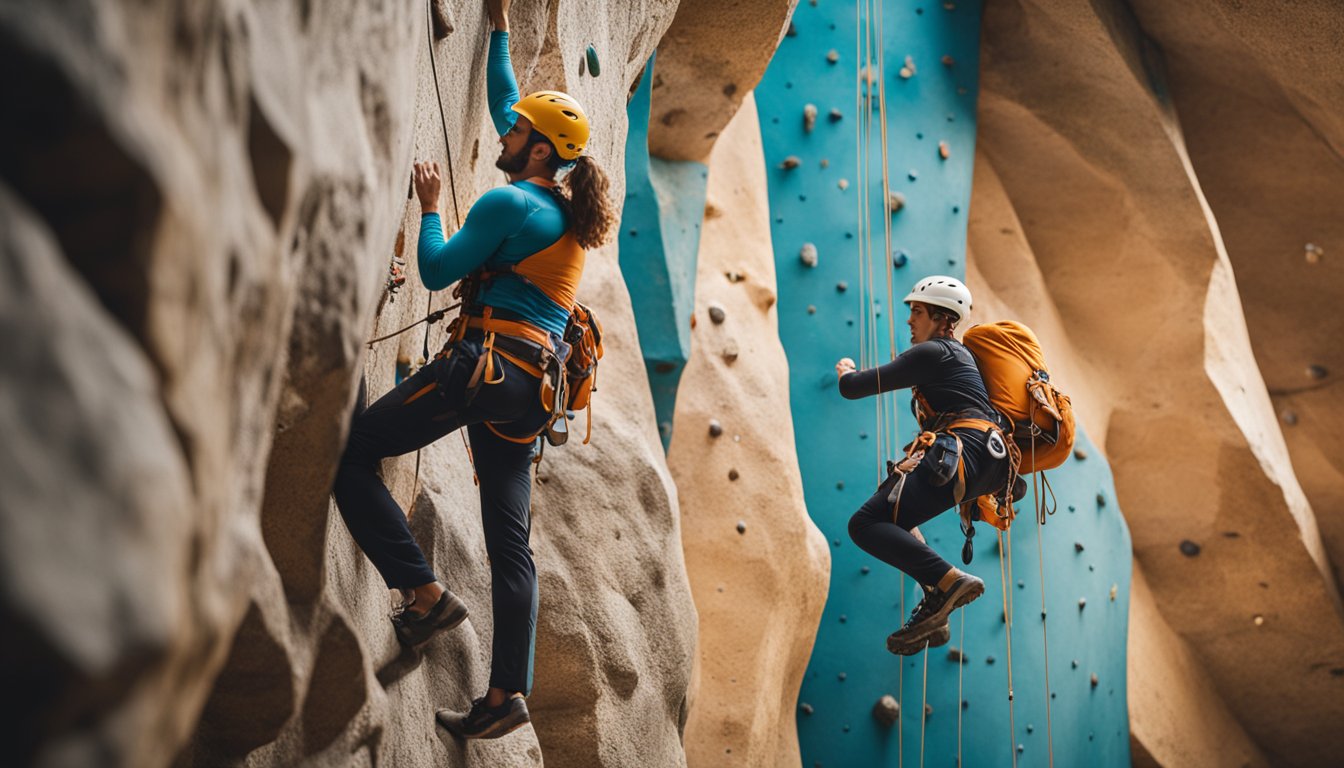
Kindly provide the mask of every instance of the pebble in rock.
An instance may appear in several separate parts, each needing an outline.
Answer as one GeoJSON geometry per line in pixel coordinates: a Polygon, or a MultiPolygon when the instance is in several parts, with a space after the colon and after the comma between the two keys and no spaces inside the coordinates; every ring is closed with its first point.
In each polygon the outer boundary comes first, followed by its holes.
{"type": "Polygon", "coordinates": [[[740,476],[739,472],[735,469],[730,469],[728,475],[729,481],[736,481],[740,476]]]}
{"type": "Polygon", "coordinates": [[[1188,539],[1180,541],[1179,548],[1182,554],[1188,557],[1194,557],[1200,554],[1201,548],[1199,544],[1188,539]]]}
{"type": "Polygon", "coordinates": [[[1095,688],[1099,683],[1099,679],[1096,673],[1092,673],[1090,677],[1090,685],[1095,688]]]}
{"type": "Polygon", "coordinates": [[[721,423],[716,419],[711,419],[709,423],[709,433],[711,437],[718,437],[722,435],[723,431],[721,423]]]}
{"type": "Polygon", "coordinates": [[[839,53],[836,49],[831,49],[826,55],[826,59],[828,62],[833,64],[838,62],[840,57],[839,53]]]}
{"type": "Polygon", "coordinates": [[[1085,547],[1081,542],[1075,542],[1075,552],[1080,553],[1084,551],[1085,547]]]}
{"type": "Polygon", "coordinates": [[[905,204],[905,198],[900,192],[890,192],[887,202],[888,213],[894,214],[902,210],[905,204]]]}
{"type": "Polygon", "coordinates": [[[816,247],[811,241],[803,244],[799,252],[799,257],[802,264],[810,268],[815,268],[818,263],[818,252],[816,247]]]}
{"type": "Polygon", "coordinates": [[[830,121],[834,123],[839,121],[843,119],[843,114],[841,110],[837,108],[834,108],[830,110],[828,117],[830,121]]]}
{"type": "Polygon", "coordinates": [[[882,695],[875,703],[872,712],[874,719],[884,726],[889,727],[893,725],[899,720],[900,714],[900,706],[898,701],[892,695],[882,695]]]}
{"type": "Polygon", "coordinates": [[[843,292],[847,291],[848,286],[846,281],[839,281],[836,285],[836,290],[839,292],[843,292]]]}
{"type": "Polygon", "coordinates": [[[723,323],[726,318],[726,313],[723,307],[718,304],[710,304],[708,308],[708,314],[712,322],[717,325],[723,323]]]}
{"type": "Polygon", "coordinates": [[[837,183],[837,187],[842,191],[847,189],[849,185],[848,179],[840,178],[837,183]]]}
{"type": "Polygon", "coordinates": [[[938,145],[938,151],[940,159],[947,160],[950,156],[950,147],[946,141],[940,141],[938,145]]]}
{"type": "Polygon", "coordinates": [[[1077,448],[1074,452],[1074,457],[1078,460],[1082,461],[1088,459],[1088,454],[1085,450],[1081,448],[1077,448]]]}
{"type": "Polygon", "coordinates": [[[736,529],[739,534],[745,534],[747,527],[745,521],[738,521],[736,525],[736,529]]]}
{"type": "Polygon", "coordinates": [[[808,133],[812,132],[815,126],[818,113],[816,105],[810,103],[805,105],[803,112],[803,119],[804,131],[808,133]]]}
{"type": "Polygon", "coordinates": [[[789,155],[780,163],[779,167],[784,170],[791,170],[797,168],[801,163],[800,159],[797,156],[789,155]]]}

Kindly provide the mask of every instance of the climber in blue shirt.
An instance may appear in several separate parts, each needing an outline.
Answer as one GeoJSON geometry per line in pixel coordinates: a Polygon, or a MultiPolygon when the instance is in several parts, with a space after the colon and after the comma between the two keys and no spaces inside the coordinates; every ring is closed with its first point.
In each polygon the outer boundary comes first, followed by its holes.
{"type": "Polygon", "coordinates": [[[524,698],[531,690],[537,607],[537,577],[530,547],[530,468],[539,432],[552,420],[554,407],[543,402],[542,378],[562,366],[568,348],[562,338],[572,310],[586,252],[605,243],[617,218],[603,170],[583,151],[589,136],[588,120],[578,102],[562,92],[542,91],[520,98],[508,55],[508,0],[486,0],[493,27],[487,70],[489,108],[502,145],[496,164],[510,182],[479,197],[459,230],[446,240],[439,212],[441,177],[437,162],[415,163],[414,185],[422,210],[417,262],[421,279],[429,290],[440,290],[460,280],[463,310],[442,353],[354,418],[333,489],[337,505],[353,537],[391,588],[402,591],[403,607],[392,617],[396,636],[405,646],[416,647],[467,618],[467,606],[438,580],[408,528],[407,519],[377,474],[382,459],[415,451],[464,426],[468,431],[480,493],[483,529],[492,577],[493,644],[489,690],[465,712],[437,712],[438,723],[463,738],[497,738],[531,721],[524,698]]]}

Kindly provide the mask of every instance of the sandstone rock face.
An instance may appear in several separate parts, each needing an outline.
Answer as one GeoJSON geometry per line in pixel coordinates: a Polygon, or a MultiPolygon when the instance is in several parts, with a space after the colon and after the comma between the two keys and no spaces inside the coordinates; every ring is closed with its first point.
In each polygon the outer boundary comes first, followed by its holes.
{"type": "MultiPolygon", "coordinates": [[[[1330,669],[1344,669],[1344,624],[1324,533],[1335,524],[1303,492],[1303,485],[1328,489],[1336,476],[1313,461],[1294,468],[1267,391],[1301,372],[1314,351],[1292,286],[1311,281],[1308,304],[1338,287],[1315,274],[1286,230],[1334,233],[1339,220],[1338,185],[1326,190],[1338,168],[1339,85],[1302,60],[1305,43],[1339,26],[1320,4],[1310,4],[1281,19],[1267,4],[1100,4],[1012,2],[988,5],[984,23],[979,147],[969,243],[979,272],[970,271],[973,290],[988,289],[1042,334],[1093,438],[1106,450],[1133,536],[1135,559],[1146,576],[1158,612],[1206,672],[1228,709],[1271,765],[1315,765],[1330,762],[1341,748],[1339,678],[1330,669]],[[1216,167],[1234,154],[1256,155],[1235,168],[1216,167]],[[1197,556],[1181,550],[1183,539],[1202,545],[1197,556]],[[1282,216],[1267,233],[1255,222],[1282,216]],[[1300,262],[1287,267],[1285,248],[1300,262]]],[[[1178,745],[1186,728],[1204,729],[1196,744],[1220,743],[1229,723],[1216,717],[1208,721],[1134,719],[1134,738],[1161,765],[1188,762],[1178,745]]],[[[1172,682],[1155,670],[1184,658],[1170,648],[1157,658],[1131,656],[1130,692],[1136,707],[1158,695],[1143,688],[1172,682]]],[[[1328,431],[1317,427],[1295,444],[1304,452],[1327,454],[1328,431]]],[[[1230,739],[1252,764],[1260,759],[1244,739],[1230,739]]],[[[1330,398],[1324,389],[1281,397],[1330,398]]],[[[1171,644],[1155,638],[1139,645],[1161,649],[1171,644]]],[[[1327,338],[1329,320],[1316,327],[1327,338]]]]}
{"type": "Polygon", "coordinates": [[[795,706],[827,591],[830,557],[826,541],[806,512],[790,418],[778,416],[789,413],[787,361],[778,337],[774,269],[760,132],[751,96],[718,141],[710,158],[708,201],[697,270],[697,316],[691,358],[682,378],[668,463],[678,484],[687,567],[700,618],[696,695],[686,733],[688,763],[692,766],[782,766],[799,764],[795,706]],[[709,312],[718,307],[723,324],[712,321],[709,312]],[[723,356],[730,347],[740,351],[735,361],[723,356]],[[718,436],[711,432],[711,421],[721,425],[718,436]]]}
{"type": "MultiPolygon", "coordinates": [[[[24,714],[5,731],[18,762],[42,765],[541,765],[684,764],[681,741],[695,642],[695,617],[682,557],[674,489],[662,456],[629,305],[612,246],[592,253],[579,295],[601,313],[607,332],[592,444],[548,453],[534,498],[534,542],[542,584],[532,727],[493,743],[461,745],[434,728],[433,709],[464,706],[486,686],[490,637],[489,582],[470,467],[457,437],[385,464],[384,475],[436,569],[473,609],[471,620],[418,655],[400,653],[387,623],[388,594],[331,507],[327,494],[362,374],[371,399],[390,388],[396,362],[443,343],[442,326],[406,333],[366,353],[362,344],[450,303],[417,287],[413,256],[419,217],[406,198],[411,160],[452,158],[454,177],[443,207],[449,228],[477,195],[500,181],[484,98],[485,13],[477,2],[441,2],[454,30],[432,46],[444,121],[434,94],[427,3],[193,3],[167,11],[147,6],[19,2],[0,8],[0,90],[20,114],[4,122],[0,183],[3,327],[15,350],[0,365],[7,469],[0,484],[6,698],[22,691],[24,714]],[[409,261],[407,285],[390,298],[383,287],[394,253],[409,261]]],[[[592,153],[613,175],[613,196],[620,198],[625,95],[676,11],[673,0],[579,1],[515,7],[513,56],[523,90],[554,86],[576,94],[594,118],[592,153]],[[578,73],[589,45],[602,57],[600,76],[578,73]]]]}

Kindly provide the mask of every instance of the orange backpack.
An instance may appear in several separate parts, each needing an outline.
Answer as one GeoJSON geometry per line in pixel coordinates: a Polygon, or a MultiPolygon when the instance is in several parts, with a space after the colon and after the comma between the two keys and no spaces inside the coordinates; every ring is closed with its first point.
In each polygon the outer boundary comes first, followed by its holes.
{"type": "Polygon", "coordinates": [[[1012,421],[1011,437],[1021,451],[1021,460],[1017,473],[1024,474],[1052,469],[1062,465],[1072,451],[1075,437],[1075,422],[1070,399],[1052,385],[1039,341],[1027,325],[1012,321],[978,325],[966,330],[963,343],[973,354],[985,383],[992,405],[1004,416],[1012,421]]]}

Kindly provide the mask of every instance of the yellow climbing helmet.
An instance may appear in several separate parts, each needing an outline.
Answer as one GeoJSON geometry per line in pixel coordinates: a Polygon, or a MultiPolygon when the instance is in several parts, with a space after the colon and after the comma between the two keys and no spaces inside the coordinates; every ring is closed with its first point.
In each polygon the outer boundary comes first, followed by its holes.
{"type": "Polygon", "coordinates": [[[589,122],[582,108],[577,101],[567,94],[556,91],[538,91],[524,97],[512,107],[513,111],[527,118],[532,124],[534,129],[551,141],[561,158],[565,160],[575,160],[582,152],[589,137],[589,122]]]}

